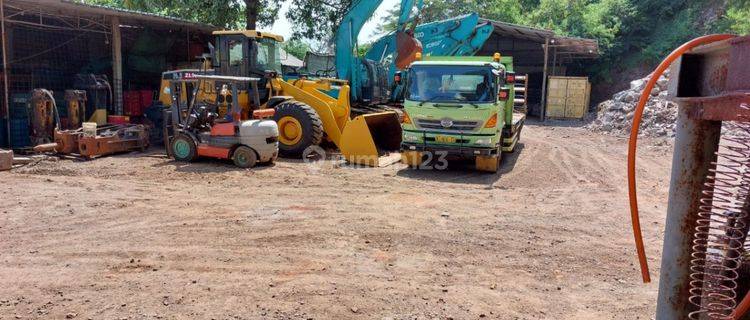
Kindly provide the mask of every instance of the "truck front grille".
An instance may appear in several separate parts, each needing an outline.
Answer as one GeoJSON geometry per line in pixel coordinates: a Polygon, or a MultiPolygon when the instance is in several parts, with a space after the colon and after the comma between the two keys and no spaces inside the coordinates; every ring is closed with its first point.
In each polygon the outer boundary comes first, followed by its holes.
{"type": "Polygon", "coordinates": [[[425,119],[416,119],[416,124],[419,128],[432,130],[449,131],[472,131],[476,130],[480,126],[479,122],[475,121],[452,121],[452,126],[444,127],[441,122],[443,120],[425,119]]]}

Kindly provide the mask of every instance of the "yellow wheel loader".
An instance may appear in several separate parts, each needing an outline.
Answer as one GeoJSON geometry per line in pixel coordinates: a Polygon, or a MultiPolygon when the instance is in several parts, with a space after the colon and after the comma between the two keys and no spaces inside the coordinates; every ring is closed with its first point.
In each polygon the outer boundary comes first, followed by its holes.
{"type": "MultiPolygon", "coordinates": [[[[214,31],[216,46],[202,69],[169,71],[163,74],[160,100],[166,106],[171,104],[169,80],[189,73],[260,78],[259,85],[259,101],[251,101],[248,94],[249,88],[241,90],[237,99],[243,110],[242,117],[249,117],[255,109],[275,108],[275,119],[279,128],[279,151],[281,156],[299,158],[311,147],[327,141],[337,146],[348,162],[371,166],[385,165],[382,155],[399,150],[401,139],[401,128],[398,115],[394,112],[385,112],[362,115],[352,118],[350,113],[349,86],[346,81],[335,79],[306,79],[284,80],[281,75],[279,44],[283,41],[283,37],[259,31],[245,30],[241,31],[214,31]],[[323,92],[333,90],[339,90],[338,98],[333,98],[323,92]]],[[[195,84],[196,88],[183,88],[181,99],[188,99],[215,106],[222,117],[231,103],[225,84],[206,80],[195,84]]]]}

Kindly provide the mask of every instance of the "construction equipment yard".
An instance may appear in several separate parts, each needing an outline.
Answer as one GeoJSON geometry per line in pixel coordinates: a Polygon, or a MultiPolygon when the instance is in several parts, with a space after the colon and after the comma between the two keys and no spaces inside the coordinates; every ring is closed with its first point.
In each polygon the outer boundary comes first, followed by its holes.
{"type": "MultiPolygon", "coordinates": [[[[91,161],[45,161],[0,173],[0,280],[0,319],[78,318],[87,319],[305,319],[309,318],[446,319],[650,319],[655,312],[657,285],[640,283],[628,215],[626,172],[627,139],[591,132],[567,123],[545,126],[531,122],[515,154],[505,154],[498,174],[481,173],[458,165],[446,171],[413,170],[402,164],[378,168],[353,167],[337,159],[308,164],[300,160],[280,159],[271,167],[240,169],[225,161],[207,159],[189,164],[164,157],[163,150],[153,147],[146,155],[124,154],[91,161]]],[[[642,140],[639,170],[644,235],[652,266],[659,267],[672,149],[658,140],[642,140]]]]}

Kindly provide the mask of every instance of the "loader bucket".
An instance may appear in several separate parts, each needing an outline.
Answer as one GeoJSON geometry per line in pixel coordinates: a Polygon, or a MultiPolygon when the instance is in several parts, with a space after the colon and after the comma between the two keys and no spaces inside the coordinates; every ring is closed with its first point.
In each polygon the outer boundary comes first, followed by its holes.
{"type": "Polygon", "coordinates": [[[397,162],[400,158],[396,157],[395,161],[391,162],[387,159],[393,158],[388,153],[399,151],[402,133],[398,115],[394,112],[383,112],[357,116],[346,124],[340,142],[339,147],[343,155],[348,162],[358,164],[375,167],[384,166],[397,162]]]}

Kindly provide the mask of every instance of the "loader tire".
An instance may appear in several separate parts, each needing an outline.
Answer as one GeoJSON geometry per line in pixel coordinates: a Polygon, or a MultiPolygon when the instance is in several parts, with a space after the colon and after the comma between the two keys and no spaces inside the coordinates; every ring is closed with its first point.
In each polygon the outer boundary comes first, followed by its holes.
{"type": "Polygon", "coordinates": [[[322,143],[324,130],[322,122],[317,112],[308,105],[304,103],[296,101],[287,101],[276,106],[275,114],[273,119],[279,126],[279,153],[282,157],[293,158],[299,158],[308,147],[322,143]]]}

